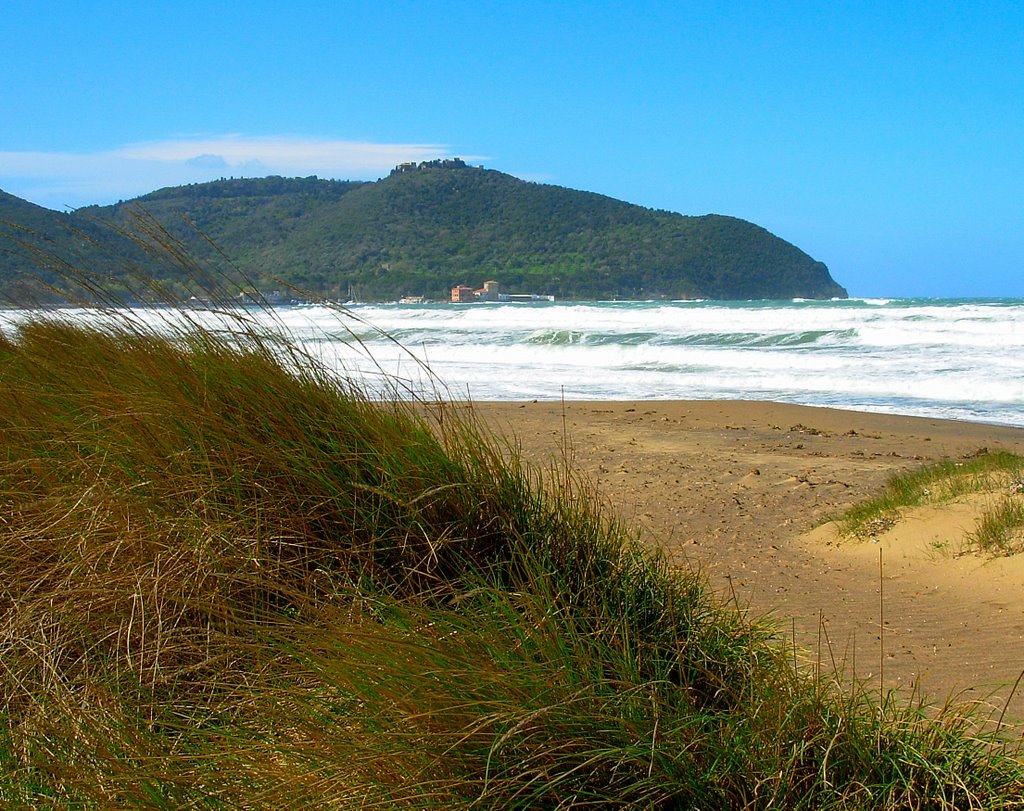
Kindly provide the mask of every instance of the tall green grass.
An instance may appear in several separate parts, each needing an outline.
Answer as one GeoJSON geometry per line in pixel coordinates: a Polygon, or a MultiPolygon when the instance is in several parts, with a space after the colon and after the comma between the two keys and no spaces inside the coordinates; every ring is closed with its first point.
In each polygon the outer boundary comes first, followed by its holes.
{"type": "Polygon", "coordinates": [[[796,808],[1018,808],[1024,806],[1024,768],[1014,746],[978,734],[974,717],[841,688],[796,668],[772,631],[714,600],[697,573],[672,569],[601,508],[597,494],[570,470],[542,476],[476,422],[470,409],[400,400],[377,401],[303,354],[290,338],[246,324],[229,336],[186,318],[162,335],[121,314],[90,327],[39,314],[0,342],[0,804],[14,808],[796,808]]]}

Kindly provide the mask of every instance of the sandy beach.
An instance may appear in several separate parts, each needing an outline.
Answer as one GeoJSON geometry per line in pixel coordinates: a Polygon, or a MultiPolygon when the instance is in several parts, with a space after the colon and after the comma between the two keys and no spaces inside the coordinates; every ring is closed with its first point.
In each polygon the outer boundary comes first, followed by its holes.
{"type": "MultiPolygon", "coordinates": [[[[846,507],[876,493],[889,475],[935,460],[969,456],[984,448],[1024,453],[1024,429],[759,402],[715,401],[641,401],[477,403],[478,412],[498,431],[517,438],[527,459],[543,465],[565,452],[594,481],[615,510],[641,531],[645,542],[661,547],[674,565],[700,567],[716,590],[757,616],[769,616],[825,667],[906,693],[916,688],[933,700],[987,701],[1002,709],[1024,667],[1024,556],[997,559],[962,553],[965,534],[973,529],[978,500],[920,510],[874,540],[839,539],[827,520],[846,507]]],[[[1007,717],[1024,719],[1024,690],[1018,689],[1009,702],[1007,717]]]]}

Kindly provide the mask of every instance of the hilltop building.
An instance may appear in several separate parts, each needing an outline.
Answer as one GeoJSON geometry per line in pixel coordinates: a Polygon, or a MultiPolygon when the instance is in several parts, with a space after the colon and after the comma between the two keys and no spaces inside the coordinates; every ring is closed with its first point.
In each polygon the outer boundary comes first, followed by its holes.
{"type": "Polygon", "coordinates": [[[399,164],[391,171],[391,175],[401,174],[415,171],[423,169],[435,169],[439,168],[450,169],[460,169],[467,168],[467,164],[461,159],[456,157],[448,159],[437,159],[429,161],[413,162],[406,162],[399,164]]]}

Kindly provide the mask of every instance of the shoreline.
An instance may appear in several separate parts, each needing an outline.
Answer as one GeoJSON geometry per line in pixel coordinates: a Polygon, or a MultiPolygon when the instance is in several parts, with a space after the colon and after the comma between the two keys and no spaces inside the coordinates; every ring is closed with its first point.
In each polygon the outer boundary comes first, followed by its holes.
{"type": "MultiPolygon", "coordinates": [[[[717,592],[757,616],[769,616],[828,672],[837,669],[878,689],[918,690],[939,704],[948,698],[989,701],[1000,710],[1024,665],[1024,555],[993,559],[957,553],[956,544],[973,525],[965,508],[934,510],[927,521],[915,515],[907,531],[867,541],[834,538],[822,524],[847,507],[876,493],[890,475],[941,459],[969,456],[984,448],[1024,454],[1024,428],[935,418],[897,415],[763,401],[711,400],[635,400],[627,401],[472,402],[472,409],[499,435],[516,438],[525,459],[546,468],[564,455],[597,485],[603,499],[649,543],[663,550],[672,565],[699,567],[717,592]]],[[[1024,696],[1014,695],[1006,715],[1024,720],[1024,696]]]]}
{"type": "Polygon", "coordinates": [[[830,418],[868,419],[891,419],[896,423],[904,421],[935,423],[939,427],[946,423],[950,429],[957,426],[973,426],[1021,432],[1024,438],[1024,425],[932,415],[903,413],[833,405],[822,405],[766,399],[711,398],[701,399],[666,398],[638,399],[565,399],[554,397],[507,400],[480,399],[468,401],[471,405],[493,410],[509,407],[545,406],[599,408],[606,406],[614,410],[664,405],[676,411],[690,412],[701,418],[717,413],[727,414],[744,412],[751,408],[766,408],[773,414],[780,414],[790,409],[795,412],[805,410],[830,418]]]}

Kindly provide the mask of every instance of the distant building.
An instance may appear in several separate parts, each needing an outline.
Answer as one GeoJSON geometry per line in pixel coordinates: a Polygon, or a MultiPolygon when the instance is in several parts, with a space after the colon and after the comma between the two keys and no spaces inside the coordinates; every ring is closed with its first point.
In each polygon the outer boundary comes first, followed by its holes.
{"type": "Polygon", "coordinates": [[[501,292],[500,283],[494,280],[484,281],[483,287],[475,290],[466,285],[461,284],[451,289],[451,299],[452,303],[485,302],[522,302],[555,301],[554,295],[526,293],[512,294],[501,292]]]}
{"type": "Polygon", "coordinates": [[[483,288],[473,292],[476,298],[481,301],[499,301],[501,296],[499,282],[492,280],[484,281],[483,288]]]}
{"type": "Polygon", "coordinates": [[[457,169],[468,168],[466,163],[461,159],[456,157],[448,159],[438,159],[430,161],[412,162],[405,162],[398,165],[389,173],[393,175],[425,169],[435,169],[439,168],[448,169],[457,169]]]}
{"type": "Polygon", "coordinates": [[[555,301],[554,295],[546,294],[535,294],[531,293],[521,294],[507,294],[501,293],[498,300],[505,302],[535,302],[546,301],[551,302],[555,301]]]}

